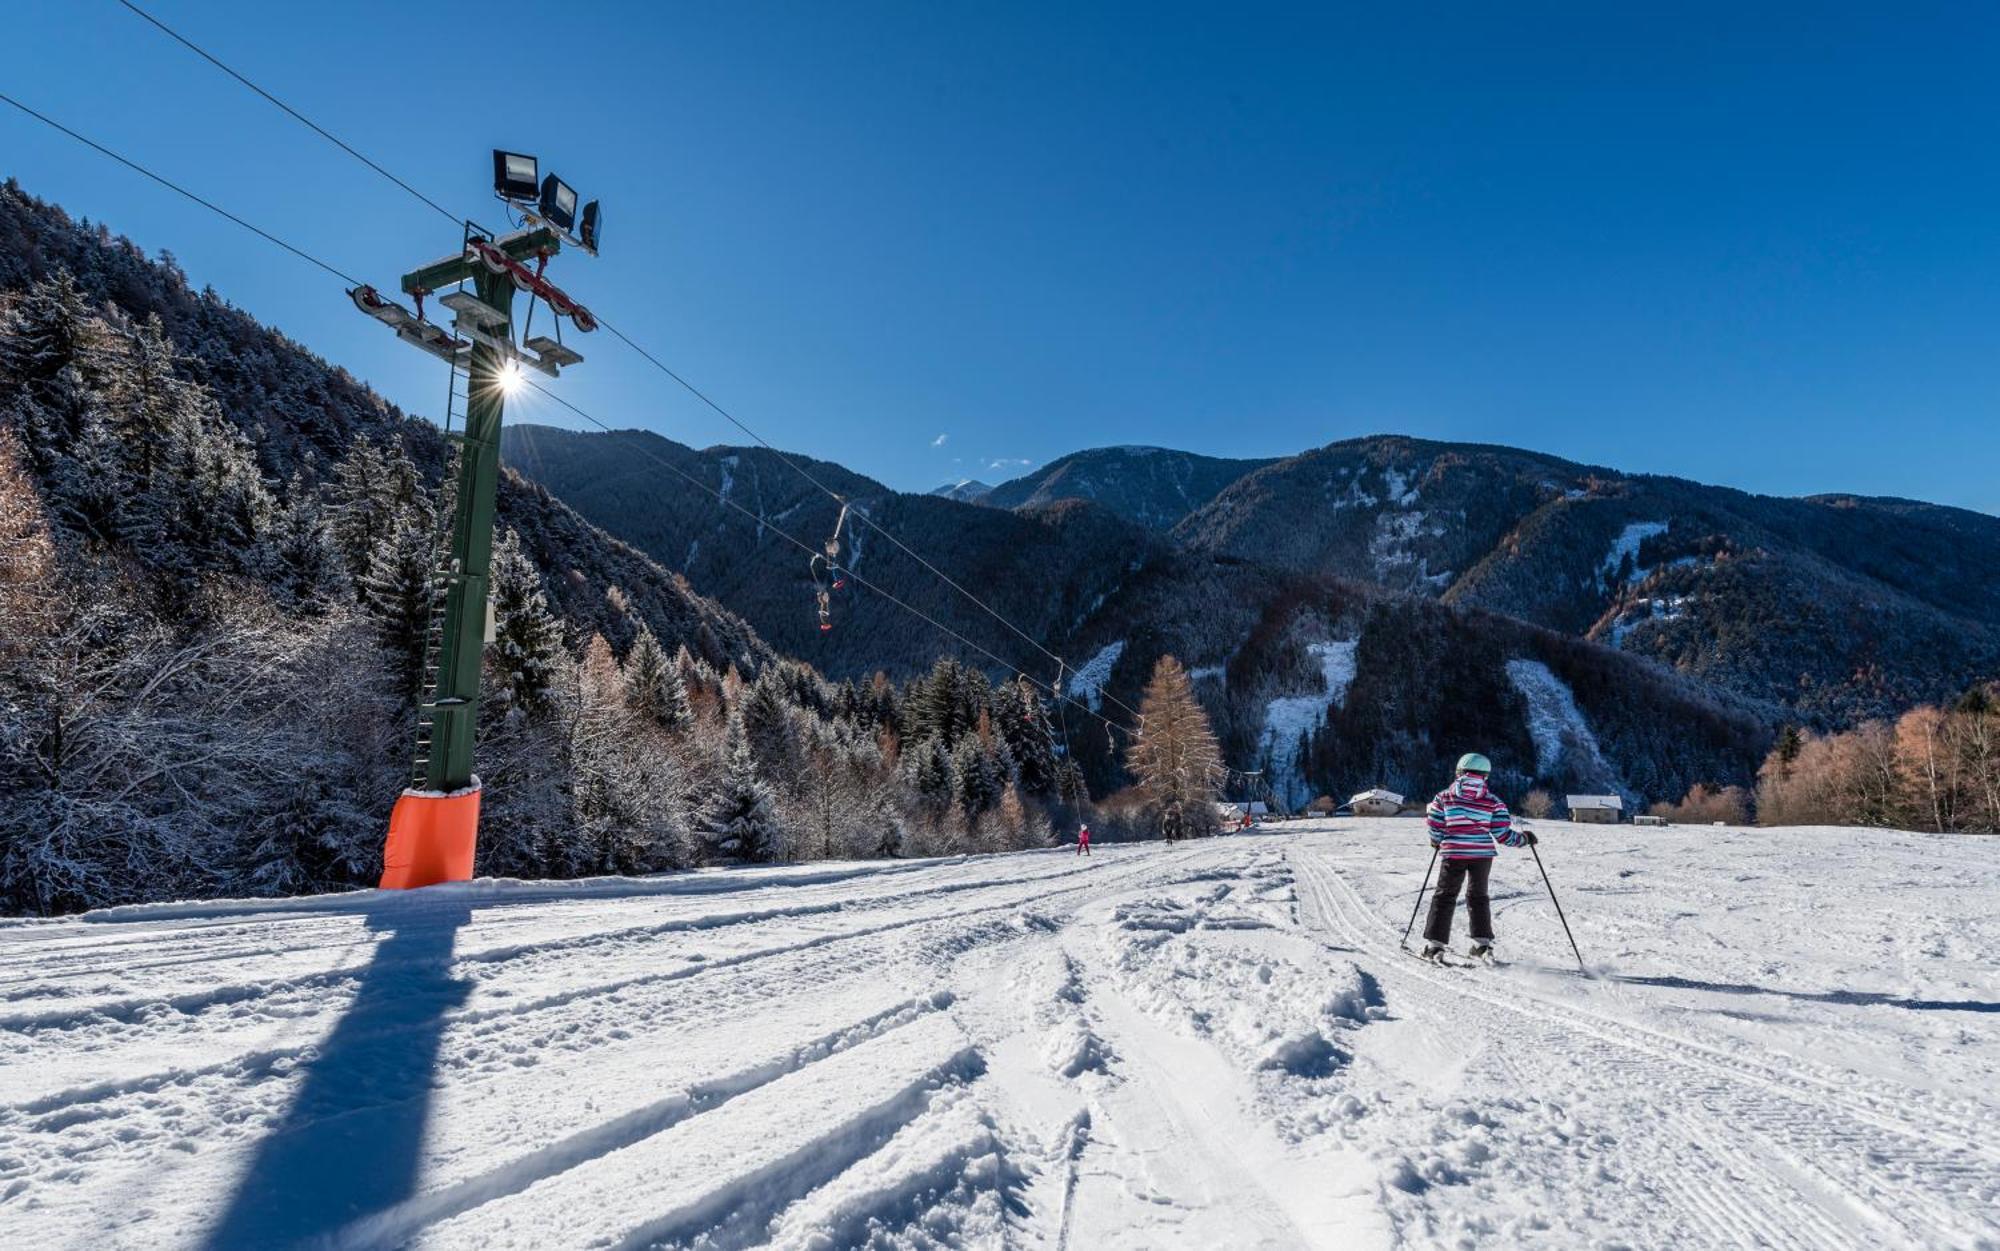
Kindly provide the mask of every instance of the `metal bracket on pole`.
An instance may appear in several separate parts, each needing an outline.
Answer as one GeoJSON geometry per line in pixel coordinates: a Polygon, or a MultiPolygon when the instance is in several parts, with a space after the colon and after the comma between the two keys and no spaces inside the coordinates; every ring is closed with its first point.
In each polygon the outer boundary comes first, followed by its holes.
{"type": "Polygon", "coordinates": [[[469,324],[478,328],[503,327],[509,324],[509,316],[478,299],[473,293],[454,291],[441,297],[439,303],[453,310],[461,324],[469,324]]]}

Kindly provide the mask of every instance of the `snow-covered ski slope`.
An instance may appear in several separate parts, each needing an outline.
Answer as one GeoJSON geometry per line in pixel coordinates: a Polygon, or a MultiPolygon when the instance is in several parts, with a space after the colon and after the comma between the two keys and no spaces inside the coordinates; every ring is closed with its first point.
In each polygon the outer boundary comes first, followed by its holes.
{"type": "Polygon", "coordinates": [[[0,924],[0,1247],[333,1247],[1240,1248],[1432,1246],[1886,1248],[2000,1246],[1999,872],[1986,842],[1879,832],[1542,826],[1544,855],[1597,979],[1579,977],[1530,857],[1509,852],[1495,871],[1495,910],[1507,967],[1435,970],[1397,951],[1428,849],[1417,821],[1311,822],[1181,846],[1102,846],[1086,861],[1066,852],[556,884],[477,884],[398,896],[130,909],[70,921],[0,924]]]}

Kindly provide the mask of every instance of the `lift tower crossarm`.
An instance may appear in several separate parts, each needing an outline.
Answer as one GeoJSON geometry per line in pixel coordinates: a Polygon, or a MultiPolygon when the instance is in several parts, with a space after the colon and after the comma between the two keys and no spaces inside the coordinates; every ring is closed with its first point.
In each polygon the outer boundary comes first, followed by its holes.
{"type": "MultiPolygon", "coordinates": [[[[482,263],[468,253],[438,259],[403,276],[400,286],[405,294],[414,295],[442,290],[487,271],[482,263]]],[[[491,244],[515,261],[523,261],[543,255],[553,255],[561,250],[561,236],[550,227],[542,227],[500,237],[491,244]]]]}

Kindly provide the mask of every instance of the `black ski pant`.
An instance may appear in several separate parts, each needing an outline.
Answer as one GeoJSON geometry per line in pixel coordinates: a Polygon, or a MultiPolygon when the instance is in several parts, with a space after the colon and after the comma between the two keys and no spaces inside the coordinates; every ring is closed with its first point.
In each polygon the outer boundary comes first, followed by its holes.
{"type": "Polygon", "coordinates": [[[1449,942],[1453,914],[1462,885],[1465,890],[1467,907],[1470,914],[1470,933],[1474,942],[1491,941],[1493,936],[1488,885],[1493,862],[1491,858],[1473,859],[1445,859],[1439,875],[1424,934],[1426,940],[1442,944],[1449,942]]]}

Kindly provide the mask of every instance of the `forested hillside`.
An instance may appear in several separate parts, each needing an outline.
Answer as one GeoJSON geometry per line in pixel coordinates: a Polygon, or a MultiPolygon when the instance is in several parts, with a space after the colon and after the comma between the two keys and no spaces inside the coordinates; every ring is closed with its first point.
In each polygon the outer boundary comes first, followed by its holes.
{"type": "MultiPolygon", "coordinates": [[[[0,188],[0,772],[0,910],[44,912],[155,898],[306,892],[374,882],[389,807],[410,776],[424,630],[435,594],[439,525],[452,465],[442,435],[207,292],[192,293],[174,265],[7,186],[0,188]]],[[[493,586],[499,636],[488,649],[479,764],[486,785],[479,872],[532,877],[650,870],[710,862],[1038,845],[1061,813],[1063,780],[1042,706],[1030,691],[948,663],[904,684],[831,685],[808,667],[782,659],[746,625],[645,556],[587,524],[543,489],[509,474],[502,481],[493,586]]]]}
{"type": "Polygon", "coordinates": [[[647,432],[586,434],[523,423],[503,434],[503,459],[611,533],[644,551],[747,619],[779,650],[808,661],[830,676],[863,678],[879,670],[902,676],[925,670],[941,653],[990,666],[991,660],[956,644],[936,627],[884,597],[892,595],[1047,683],[1055,678],[1054,664],[857,517],[842,527],[842,565],[858,576],[833,598],[831,630],[820,631],[809,560],[833,532],[841,506],[800,473],[801,469],[965,587],[992,603],[1031,638],[1045,642],[1066,636],[1137,565],[1167,550],[1154,537],[1100,509],[1070,504],[1015,513],[929,496],[903,494],[829,463],[793,457],[797,470],[764,448],[718,447],[698,451],[647,432]]]}
{"type": "MultiPolygon", "coordinates": [[[[1434,788],[1469,742],[1493,756],[1500,785],[1517,796],[1531,787],[1676,798],[1698,782],[1749,779],[1772,741],[1773,713],[1630,655],[1482,610],[1456,607],[1325,576],[1280,573],[1238,561],[1187,553],[1136,572],[1069,645],[1091,679],[1078,693],[1134,706],[1156,659],[1170,653],[1186,662],[1235,770],[1262,770],[1279,802],[1295,807],[1318,793],[1342,796],[1379,784],[1414,797],[1434,788]]],[[[1088,777],[1104,778],[1109,734],[1092,724],[1075,745],[1088,777]]],[[[1233,785],[1242,798],[1256,797],[1260,782],[1239,777],[1233,785]]]]}

